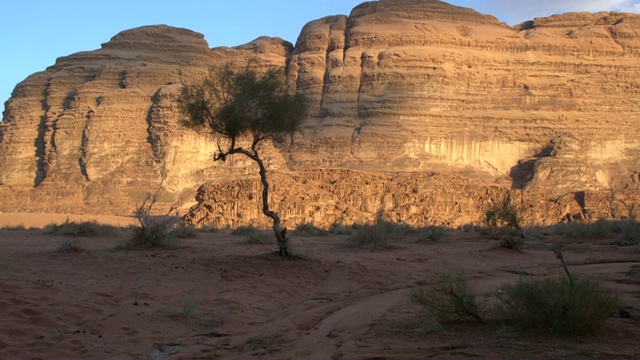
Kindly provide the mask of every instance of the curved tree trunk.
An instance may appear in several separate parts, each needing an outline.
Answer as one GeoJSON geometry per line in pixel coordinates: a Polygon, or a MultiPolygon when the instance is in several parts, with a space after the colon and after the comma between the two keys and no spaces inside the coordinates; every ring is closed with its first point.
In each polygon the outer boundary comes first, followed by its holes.
{"type": "Polygon", "coordinates": [[[269,184],[266,175],[266,167],[259,157],[255,156],[253,159],[259,165],[260,171],[260,176],[263,188],[262,194],[263,206],[263,213],[273,220],[273,229],[279,248],[279,255],[283,257],[290,257],[291,255],[288,248],[288,239],[286,235],[286,228],[282,228],[278,214],[269,209],[269,184]]]}

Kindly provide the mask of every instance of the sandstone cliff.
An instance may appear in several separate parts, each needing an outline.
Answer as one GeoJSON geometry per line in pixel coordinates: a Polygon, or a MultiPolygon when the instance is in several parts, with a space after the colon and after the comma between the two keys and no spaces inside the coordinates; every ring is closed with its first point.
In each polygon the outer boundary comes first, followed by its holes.
{"type": "Polygon", "coordinates": [[[432,222],[455,225],[476,220],[485,205],[510,193],[527,201],[556,205],[532,205],[543,215],[531,215],[541,222],[558,221],[568,209],[560,199],[587,192],[592,214],[611,216],[610,206],[631,208],[638,201],[640,162],[640,15],[620,13],[572,13],[537,19],[512,28],[487,15],[434,0],[381,0],[356,6],[349,16],[339,15],[311,21],[302,30],[295,46],[283,40],[264,37],[238,47],[209,49],[201,34],[165,26],[137,28],[117,35],[98,50],[59,58],[55,65],[17,85],[0,125],[0,211],[129,212],[146,192],[163,188],[168,203],[179,197],[190,199],[202,183],[190,219],[203,224],[237,225],[260,219],[253,165],[238,156],[224,164],[211,162],[215,140],[180,128],[174,100],[180,86],[205,74],[208,66],[230,61],[245,65],[250,58],[257,67],[286,66],[290,86],[311,98],[311,111],[304,130],[289,143],[269,145],[264,150],[273,172],[274,200],[288,226],[307,220],[325,226],[337,220],[367,221],[382,213],[392,218],[416,224],[432,222]],[[310,170],[329,168],[322,175],[310,170]]]}

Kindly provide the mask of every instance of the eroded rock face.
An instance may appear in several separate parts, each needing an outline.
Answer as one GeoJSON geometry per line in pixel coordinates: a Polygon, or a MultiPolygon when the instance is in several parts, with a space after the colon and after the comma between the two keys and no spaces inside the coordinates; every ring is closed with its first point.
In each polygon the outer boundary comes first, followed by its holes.
{"type": "Polygon", "coordinates": [[[286,144],[265,144],[263,151],[272,171],[273,203],[289,227],[301,222],[370,221],[380,214],[417,225],[427,223],[456,225],[476,221],[486,205],[509,194],[529,202],[556,205],[530,205],[541,213],[530,218],[549,223],[565,216],[567,204],[557,200],[583,193],[590,199],[589,212],[602,215],[626,213],[610,209],[612,195],[631,209],[636,202],[640,158],[640,15],[617,13],[572,13],[541,18],[510,28],[493,17],[437,1],[382,0],[358,5],[349,16],[339,15],[311,21],[302,30],[295,46],[281,39],[263,37],[241,47],[209,49],[202,35],[183,29],[155,26],[124,31],[95,51],[70,55],[41,73],[34,74],[16,87],[0,125],[0,211],[129,212],[148,191],[164,190],[166,204],[180,197],[190,199],[202,183],[190,219],[196,223],[220,226],[267,222],[259,208],[255,165],[240,156],[213,164],[216,139],[181,129],[175,100],[181,85],[205,75],[209,66],[230,62],[262,68],[287,66],[289,87],[310,97],[311,110],[303,132],[286,144]],[[331,169],[319,174],[312,170],[331,169]]]}

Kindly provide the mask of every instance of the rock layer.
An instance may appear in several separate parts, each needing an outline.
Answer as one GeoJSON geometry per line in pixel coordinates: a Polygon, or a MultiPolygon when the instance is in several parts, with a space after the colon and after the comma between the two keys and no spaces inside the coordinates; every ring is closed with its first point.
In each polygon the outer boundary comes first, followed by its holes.
{"type": "MultiPolygon", "coordinates": [[[[640,165],[640,15],[620,13],[572,13],[536,19],[512,28],[489,16],[434,0],[383,0],[359,4],[349,16],[339,15],[311,21],[303,28],[295,46],[281,39],[264,37],[238,47],[209,49],[201,34],[165,26],[144,27],[119,33],[100,49],[58,59],[55,65],[26,79],[16,87],[0,123],[0,211],[44,211],[130,213],[146,192],[162,190],[164,204],[193,197],[199,185],[212,180],[200,188],[190,220],[222,226],[264,221],[255,202],[258,195],[252,163],[238,156],[220,164],[211,161],[217,139],[181,129],[175,99],[181,86],[205,75],[209,66],[230,62],[259,68],[286,67],[289,87],[310,97],[311,110],[303,131],[288,144],[266,144],[263,150],[273,172],[273,189],[296,188],[298,195],[274,189],[273,201],[291,224],[314,221],[326,225],[339,220],[370,221],[382,213],[399,221],[456,225],[477,220],[483,206],[509,194],[538,204],[584,193],[591,199],[621,198],[630,210],[636,202],[640,165]],[[342,179],[337,189],[331,189],[331,175],[342,179]],[[323,175],[309,170],[320,168],[334,169],[323,175]]],[[[556,202],[559,208],[537,206],[543,215],[531,217],[540,222],[558,221],[566,210],[556,202]]],[[[596,200],[590,212],[614,217],[629,211],[611,211],[611,201],[596,200]]]]}

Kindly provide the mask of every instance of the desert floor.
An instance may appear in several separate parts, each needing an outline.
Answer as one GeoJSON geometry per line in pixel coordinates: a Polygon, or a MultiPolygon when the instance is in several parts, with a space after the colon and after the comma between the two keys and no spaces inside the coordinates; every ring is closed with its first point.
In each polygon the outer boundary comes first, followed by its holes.
{"type": "MultiPolygon", "coordinates": [[[[620,293],[632,318],[610,317],[603,333],[590,337],[571,337],[515,332],[495,322],[483,324],[470,320],[445,325],[444,332],[419,332],[418,309],[408,298],[412,289],[426,283],[435,270],[463,271],[477,292],[488,297],[522,276],[563,275],[562,267],[554,255],[533,242],[519,252],[495,247],[497,242],[476,232],[451,231],[437,242],[420,243],[412,234],[396,241],[393,250],[375,251],[345,247],[347,235],[305,237],[291,233],[292,245],[307,259],[283,261],[272,254],[274,245],[247,245],[242,236],[231,235],[229,231],[210,232],[200,231],[195,238],[182,239],[177,250],[127,250],[119,247],[127,242],[131,230],[118,230],[113,236],[81,239],[80,250],[60,252],[60,248],[70,237],[48,235],[42,228],[12,230],[0,229],[0,359],[213,359],[217,358],[312,359],[412,359],[429,358],[452,359],[480,358],[493,359],[640,359],[640,248],[611,245],[616,237],[568,240],[565,254],[574,274],[600,281],[604,287],[620,293]]],[[[68,216],[0,214],[0,226],[23,224],[27,227],[65,221],[68,216]]],[[[121,225],[133,224],[132,218],[98,217],[99,221],[121,225]]],[[[73,220],[90,220],[90,216],[69,218],[73,220]]]]}

